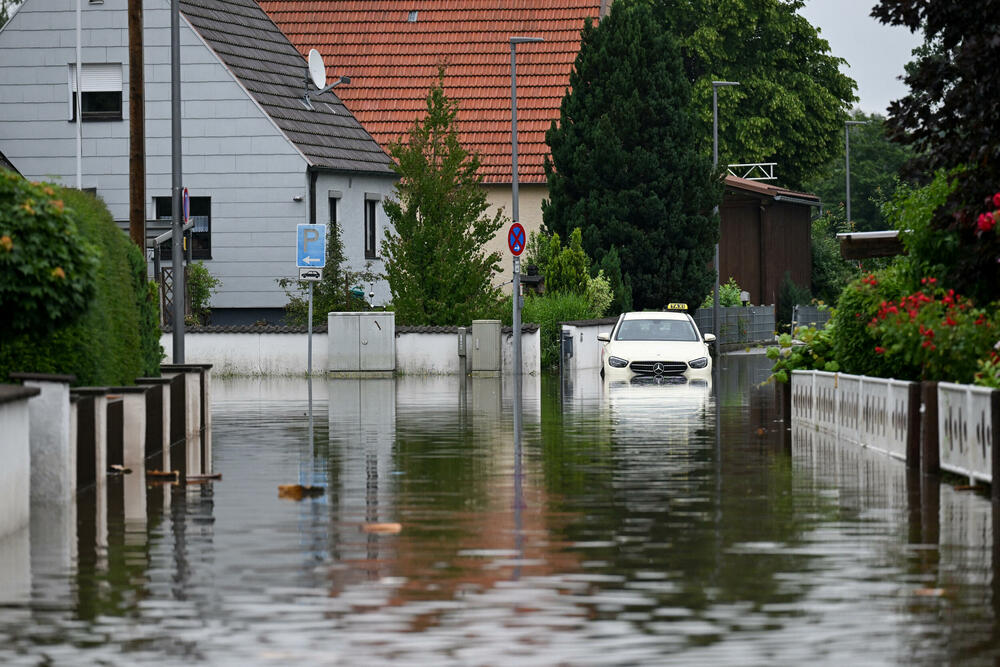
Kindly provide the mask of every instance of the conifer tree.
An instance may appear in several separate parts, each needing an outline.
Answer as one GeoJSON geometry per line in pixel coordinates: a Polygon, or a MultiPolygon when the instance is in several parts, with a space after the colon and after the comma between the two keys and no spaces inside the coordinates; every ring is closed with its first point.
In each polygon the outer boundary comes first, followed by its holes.
{"type": "Polygon", "coordinates": [[[500,255],[496,252],[486,254],[483,249],[505,220],[499,210],[492,218],[486,215],[488,205],[478,170],[480,159],[460,145],[454,123],[458,105],[444,94],[442,68],[427,97],[427,115],[413,124],[406,142],[396,142],[389,147],[399,177],[394,198],[385,202],[385,211],[395,231],[387,229],[381,247],[397,322],[415,325],[444,325],[467,324],[476,317],[495,310],[501,292],[492,282],[499,267],[500,255]]]}
{"type": "Polygon", "coordinates": [[[550,198],[542,204],[545,229],[567,238],[577,226],[583,230],[583,248],[599,267],[612,249],[617,249],[623,277],[630,283],[635,308],[660,308],[672,300],[698,304],[715,280],[711,264],[719,231],[711,209],[721,201],[722,187],[700,140],[696,140],[689,111],[690,89],[675,40],[657,22],[648,3],[619,0],[597,28],[588,20],[583,30],[581,47],[570,77],[570,90],[562,101],[560,118],[545,135],[553,157],[545,162],[550,198]]]}

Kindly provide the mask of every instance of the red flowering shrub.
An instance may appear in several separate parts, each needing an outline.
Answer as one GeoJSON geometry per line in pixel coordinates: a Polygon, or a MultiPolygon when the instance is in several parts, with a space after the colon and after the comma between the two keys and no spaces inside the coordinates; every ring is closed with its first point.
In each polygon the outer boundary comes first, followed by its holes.
{"type": "Polygon", "coordinates": [[[921,290],[897,300],[882,302],[876,315],[869,321],[868,326],[877,342],[875,352],[884,357],[889,365],[899,369],[899,379],[919,380],[917,379],[971,383],[976,375],[978,362],[988,358],[1000,334],[1000,318],[995,307],[990,309],[977,308],[970,300],[959,295],[952,289],[946,290],[938,286],[935,278],[923,278],[921,290]]]}

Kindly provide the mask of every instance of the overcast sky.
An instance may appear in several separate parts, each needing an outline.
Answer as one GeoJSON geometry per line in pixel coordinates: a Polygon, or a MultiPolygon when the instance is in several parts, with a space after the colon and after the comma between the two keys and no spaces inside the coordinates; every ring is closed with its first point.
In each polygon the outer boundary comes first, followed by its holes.
{"type": "Polygon", "coordinates": [[[896,78],[903,74],[903,66],[911,60],[911,50],[923,42],[920,34],[912,34],[905,28],[886,26],[869,16],[876,0],[806,0],[806,6],[799,12],[814,26],[821,30],[821,36],[830,43],[832,54],[847,60],[849,66],[842,66],[842,70],[859,84],[856,93],[861,100],[856,104],[866,112],[884,115],[889,102],[906,94],[908,88],[896,78]]]}

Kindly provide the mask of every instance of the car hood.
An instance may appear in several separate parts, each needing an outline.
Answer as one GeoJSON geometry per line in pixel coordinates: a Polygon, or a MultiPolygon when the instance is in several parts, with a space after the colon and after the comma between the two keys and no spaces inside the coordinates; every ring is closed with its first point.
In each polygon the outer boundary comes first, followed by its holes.
{"type": "Polygon", "coordinates": [[[687,361],[708,355],[706,344],[698,341],[684,342],[627,341],[613,341],[606,345],[607,354],[617,356],[630,361],[638,360],[647,361],[687,361]]]}

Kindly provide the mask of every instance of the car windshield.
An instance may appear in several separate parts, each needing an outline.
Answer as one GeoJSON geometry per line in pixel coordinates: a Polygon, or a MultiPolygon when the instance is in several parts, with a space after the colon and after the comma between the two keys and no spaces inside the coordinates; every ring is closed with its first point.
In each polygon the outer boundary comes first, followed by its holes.
{"type": "Polygon", "coordinates": [[[622,322],[614,340],[629,341],[679,341],[688,342],[699,340],[694,326],[689,320],[647,319],[629,319],[622,322]]]}

